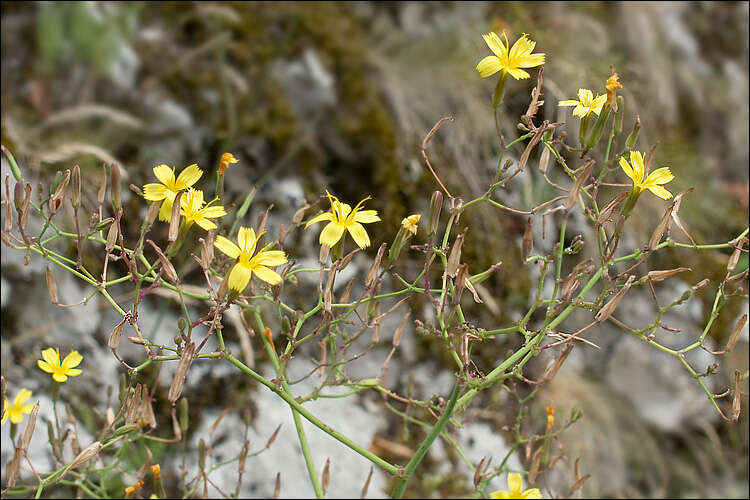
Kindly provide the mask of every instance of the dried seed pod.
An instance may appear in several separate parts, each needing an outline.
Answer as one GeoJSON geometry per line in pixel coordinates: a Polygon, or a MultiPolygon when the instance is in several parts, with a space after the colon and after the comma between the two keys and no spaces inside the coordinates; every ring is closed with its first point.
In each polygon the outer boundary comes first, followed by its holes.
{"type": "Polygon", "coordinates": [[[283,424],[279,424],[271,436],[270,436],[265,445],[265,449],[268,449],[272,445],[276,438],[283,424]]]}
{"type": "Polygon", "coordinates": [[[105,249],[108,254],[112,252],[118,236],[118,230],[117,225],[113,224],[109,228],[108,233],[105,244],[105,249]]]}
{"type": "Polygon", "coordinates": [[[183,434],[187,432],[189,423],[189,404],[187,398],[183,398],[180,400],[179,417],[179,428],[183,434]]]}
{"type": "Polygon", "coordinates": [[[97,200],[100,206],[103,202],[105,197],[107,182],[107,172],[106,165],[102,165],[103,175],[97,195],[97,200]]]}
{"type": "Polygon", "coordinates": [[[24,434],[19,442],[18,447],[25,451],[27,451],[34,432],[36,421],[40,406],[40,403],[37,401],[32,410],[29,416],[26,428],[24,434]]]}
{"type": "Polygon", "coordinates": [[[169,225],[168,237],[168,241],[171,243],[177,239],[180,222],[180,218],[181,198],[184,192],[178,192],[173,201],[169,225]]]}
{"type": "Polygon", "coordinates": [[[361,491],[360,498],[361,499],[362,499],[366,498],[370,483],[374,470],[372,466],[371,465],[368,475],[361,491]]]}
{"type": "Polygon", "coordinates": [[[195,346],[194,342],[189,342],[184,347],[175,372],[168,394],[168,398],[173,407],[181,394],[187,373],[192,363],[195,353],[195,346]]]}
{"type": "Polygon", "coordinates": [[[732,351],[736,344],[739,338],[740,334],[746,323],[748,318],[748,314],[744,314],[738,321],[730,335],[726,345],[725,351],[728,352],[732,351]]]}
{"type": "Polygon", "coordinates": [[[545,146],[542,151],[539,162],[538,168],[541,173],[546,174],[548,167],[550,159],[551,154],[549,148],[545,146]]]}
{"type": "Polygon", "coordinates": [[[170,260],[166,256],[152,240],[147,239],[147,243],[149,243],[157,254],[158,258],[162,265],[162,267],[167,278],[174,283],[179,283],[180,281],[176,271],[170,260]]]}
{"type": "Polygon", "coordinates": [[[150,203],[146,218],[146,232],[148,231],[155,221],[158,215],[160,208],[161,202],[156,201],[150,203]]]}
{"type": "Polygon", "coordinates": [[[595,162],[591,160],[587,162],[587,163],[584,169],[577,179],[574,185],[569,192],[564,205],[565,210],[570,210],[575,204],[577,200],[580,189],[588,178],[595,162]]]}
{"type": "Polygon", "coordinates": [[[121,336],[127,317],[124,316],[120,322],[113,328],[108,339],[108,347],[114,350],[118,348],[121,336]]]}
{"type": "Polygon", "coordinates": [[[324,468],[322,472],[321,481],[321,485],[324,496],[327,491],[329,485],[330,477],[330,458],[327,458],[324,468]]]}
{"type": "Polygon", "coordinates": [[[273,498],[276,499],[279,497],[280,493],[281,481],[280,476],[280,472],[277,472],[274,489],[273,498]]]}
{"type": "Polygon", "coordinates": [[[463,241],[466,230],[457,236],[455,241],[452,247],[448,258],[446,270],[446,274],[451,277],[455,277],[457,272],[460,261],[463,241]]]}
{"type": "Polygon", "coordinates": [[[403,317],[396,329],[393,336],[392,343],[393,347],[397,347],[400,343],[403,332],[407,321],[410,316],[411,312],[407,312],[403,317]]]}
{"type": "Polygon", "coordinates": [[[32,189],[31,184],[25,184],[25,194],[19,221],[19,226],[21,229],[25,229],[29,211],[30,203],[30,197],[32,189]]]}
{"type": "Polygon", "coordinates": [[[59,304],[58,297],[57,287],[55,278],[49,267],[47,263],[46,268],[45,277],[49,295],[51,302],[56,305],[59,304]]]}
{"type": "Polygon", "coordinates": [[[323,266],[326,262],[331,248],[326,245],[321,245],[319,253],[319,263],[323,266]]]}
{"type": "Polygon", "coordinates": [[[16,210],[19,215],[22,213],[23,209],[25,192],[23,183],[19,181],[15,183],[14,190],[14,205],[16,210]]]}
{"type": "Polygon", "coordinates": [[[659,270],[649,271],[647,276],[650,280],[655,282],[662,281],[669,277],[682,272],[688,271],[692,271],[692,268],[681,267],[667,270],[659,270]]]}
{"type": "Polygon", "coordinates": [[[531,217],[528,217],[526,223],[523,237],[522,242],[522,257],[524,261],[530,256],[533,248],[533,230],[531,221],[531,217]]]}
{"type": "Polygon", "coordinates": [[[70,469],[79,467],[98,455],[102,447],[102,442],[96,441],[79,453],[76,457],[64,470],[61,475],[57,478],[56,483],[58,483],[67,473],[70,469]]]}
{"type": "Polygon", "coordinates": [[[468,283],[470,286],[470,282],[467,280],[468,268],[468,264],[465,263],[460,265],[456,274],[454,281],[454,289],[451,302],[452,305],[455,306],[459,304],[461,296],[468,283]]]}
{"type": "Polygon", "coordinates": [[[438,227],[440,214],[441,212],[443,201],[443,196],[442,192],[437,190],[433,192],[431,199],[429,215],[428,222],[428,236],[432,237],[436,232],[438,227]]]}
{"type": "Polygon", "coordinates": [[[309,204],[305,204],[305,205],[299,208],[294,214],[292,218],[292,224],[294,225],[298,225],[302,221],[305,212],[310,206],[309,204]]]}
{"type": "Polygon", "coordinates": [[[595,320],[598,324],[607,320],[613,313],[622,299],[629,289],[636,276],[631,274],[624,285],[607,304],[604,305],[595,316],[595,320]]]}
{"type": "Polygon", "coordinates": [[[629,195],[629,192],[625,191],[618,194],[606,205],[599,211],[599,215],[597,219],[596,223],[600,225],[610,220],[613,213],[622,203],[629,195]]]}
{"type": "Polygon", "coordinates": [[[376,280],[381,262],[387,243],[383,242],[380,246],[376,255],[376,256],[371,265],[366,276],[365,283],[365,288],[370,289],[376,280]]]}

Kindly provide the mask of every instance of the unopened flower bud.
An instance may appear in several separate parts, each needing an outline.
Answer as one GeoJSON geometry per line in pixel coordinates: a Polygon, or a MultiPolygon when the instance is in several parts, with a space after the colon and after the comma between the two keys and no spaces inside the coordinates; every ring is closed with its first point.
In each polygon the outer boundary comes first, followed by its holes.
{"type": "Polygon", "coordinates": [[[438,227],[440,214],[441,212],[443,201],[443,195],[441,191],[434,191],[432,195],[430,205],[430,209],[428,221],[428,234],[431,238],[436,232],[438,227]]]}
{"type": "Polygon", "coordinates": [[[81,186],[80,169],[78,165],[75,165],[72,170],[71,185],[72,192],[71,203],[74,209],[76,209],[80,206],[81,200],[81,186]]]}
{"type": "Polygon", "coordinates": [[[63,178],[63,174],[62,171],[57,171],[54,178],[53,179],[50,184],[49,189],[49,195],[51,198],[53,194],[56,190],[60,184],[63,178]]]}
{"type": "Polygon", "coordinates": [[[616,135],[622,133],[623,117],[624,117],[623,98],[622,96],[617,96],[616,103],[616,113],[614,129],[616,135]]]}
{"type": "Polygon", "coordinates": [[[586,137],[586,148],[591,149],[596,146],[602,137],[605,126],[610,114],[611,106],[608,102],[603,107],[593,126],[586,137]]]}
{"type": "Polygon", "coordinates": [[[179,413],[179,425],[181,432],[182,430],[183,435],[187,432],[189,423],[189,404],[187,398],[182,398],[180,402],[179,413]]]}
{"type": "Polygon", "coordinates": [[[111,186],[111,197],[112,205],[115,211],[119,210],[121,207],[121,182],[120,171],[119,167],[115,162],[111,166],[110,176],[111,186]]]}
{"type": "Polygon", "coordinates": [[[625,145],[627,149],[632,149],[637,141],[640,128],[641,126],[640,119],[637,115],[632,132],[627,137],[625,145]]]}
{"type": "Polygon", "coordinates": [[[203,438],[201,438],[199,442],[199,467],[202,472],[205,468],[206,452],[206,446],[205,442],[203,438]]]}
{"type": "Polygon", "coordinates": [[[14,204],[16,209],[19,214],[23,212],[24,198],[25,192],[23,182],[17,181],[14,187],[14,204]]]}

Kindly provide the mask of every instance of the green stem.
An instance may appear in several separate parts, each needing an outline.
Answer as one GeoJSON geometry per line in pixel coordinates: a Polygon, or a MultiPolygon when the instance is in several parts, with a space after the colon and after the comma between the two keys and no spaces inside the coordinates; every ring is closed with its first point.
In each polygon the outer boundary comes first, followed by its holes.
{"type": "Polygon", "coordinates": [[[457,402],[460,390],[460,386],[458,380],[456,380],[453,390],[447,405],[440,418],[429,433],[422,442],[417,450],[405,467],[403,477],[397,480],[393,490],[391,494],[391,498],[397,499],[403,496],[406,486],[417,467],[434,441],[440,434],[445,426],[448,422],[457,402]]]}

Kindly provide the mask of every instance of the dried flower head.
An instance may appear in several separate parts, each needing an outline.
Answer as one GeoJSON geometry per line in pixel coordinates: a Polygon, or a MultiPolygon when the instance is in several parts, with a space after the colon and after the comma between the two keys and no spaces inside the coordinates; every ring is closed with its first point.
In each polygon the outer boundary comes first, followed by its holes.
{"type": "Polygon", "coordinates": [[[223,175],[230,164],[238,163],[238,160],[230,153],[226,152],[222,154],[220,160],[220,164],[218,170],[219,175],[223,175]]]}
{"type": "Polygon", "coordinates": [[[401,225],[404,229],[409,232],[413,235],[416,235],[418,227],[418,223],[421,218],[421,214],[414,214],[407,217],[402,220],[401,225]]]}
{"type": "Polygon", "coordinates": [[[606,81],[606,92],[607,98],[606,102],[612,104],[616,97],[616,90],[623,88],[622,84],[619,81],[619,77],[617,73],[613,73],[606,81]]]}

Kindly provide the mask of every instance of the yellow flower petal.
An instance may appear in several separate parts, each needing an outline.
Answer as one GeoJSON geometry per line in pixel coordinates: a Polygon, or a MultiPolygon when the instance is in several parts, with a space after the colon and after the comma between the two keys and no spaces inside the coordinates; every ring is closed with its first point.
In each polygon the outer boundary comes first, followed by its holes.
{"type": "Polygon", "coordinates": [[[665,200],[670,198],[673,196],[672,195],[669,191],[664,188],[660,186],[648,186],[647,189],[653,193],[655,195],[665,200]]]}
{"type": "Polygon", "coordinates": [[[522,492],[519,498],[524,499],[542,499],[543,497],[539,489],[537,488],[532,488],[522,492]]]}
{"type": "Polygon", "coordinates": [[[508,72],[515,80],[527,79],[531,76],[529,73],[521,69],[515,68],[508,68],[508,72]]]}
{"type": "Polygon", "coordinates": [[[219,235],[214,242],[214,246],[226,255],[234,259],[235,259],[239,256],[241,251],[239,247],[232,242],[228,238],[219,235]]]}
{"type": "Polygon", "coordinates": [[[329,222],[321,232],[319,238],[319,243],[325,245],[329,247],[333,247],[341,238],[345,230],[345,226],[336,222],[329,222]]]}
{"type": "Polygon", "coordinates": [[[630,154],[631,165],[635,176],[634,181],[640,184],[643,180],[645,174],[645,170],[643,157],[641,152],[637,151],[631,151],[630,154]]]}
{"type": "Polygon", "coordinates": [[[262,266],[256,266],[254,270],[256,277],[272,285],[276,285],[282,281],[282,279],[280,275],[266,267],[262,266]]]}
{"type": "Polygon", "coordinates": [[[196,164],[192,164],[185,168],[179,175],[175,183],[176,190],[183,190],[188,188],[195,184],[199,180],[203,173],[201,169],[196,164]]]}
{"type": "Polygon", "coordinates": [[[490,499],[508,499],[512,498],[510,493],[506,491],[502,490],[498,490],[490,493],[490,499]]]}
{"type": "Polygon", "coordinates": [[[59,366],[60,364],[59,352],[53,348],[49,348],[42,351],[42,358],[51,366],[59,366]]]}
{"type": "Polygon", "coordinates": [[[198,226],[207,231],[218,228],[217,227],[217,225],[213,222],[209,220],[204,217],[199,216],[194,219],[194,221],[198,226]]]}
{"type": "Polygon", "coordinates": [[[218,205],[216,206],[209,206],[205,207],[201,210],[201,214],[206,218],[217,218],[225,216],[227,213],[223,206],[218,205]]]}
{"type": "Polygon", "coordinates": [[[355,222],[349,225],[348,225],[347,229],[357,245],[362,249],[367,248],[370,244],[370,240],[368,235],[364,227],[358,222],[355,222]]]}
{"type": "Polygon", "coordinates": [[[67,369],[65,373],[68,376],[77,376],[81,374],[83,370],[79,369],[67,369]]]}
{"type": "Polygon", "coordinates": [[[538,53],[536,54],[529,54],[522,57],[518,66],[526,68],[534,67],[545,64],[545,53],[538,53]]]}
{"type": "Polygon", "coordinates": [[[489,33],[482,36],[488,47],[496,56],[501,57],[507,53],[507,49],[498,35],[494,32],[489,33]]]}
{"type": "Polygon", "coordinates": [[[580,104],[579,101],[575,100],[564,100],[558,102],[558,106],[577,106],[580,104]]]}
{"type": "Polygon", "coordinates": [[[32,393],[30,390],[26,389],[22,389],[17,395],[14,399],[13,406],[16,407],[23,405],[23,403],[31,397],[32,393]]]}
{"type": "Polygon", "coordinates": [[[305,225],[305,229],[311,225],[315,223],[321,222],[324,221],[332,221],[333,219],[333,215],[330,211],[321,214],[315,217],[308,221],[305,225]]]}
{"type": "Polygon", "coordinates": [[[46,362],[41,360],[37,360],[38,367],[42,370],[46,372],[51,373],[53,372],[53,369],[51,365],[50,365],[46,362]]]}
{"type": "Polygon", "coordinates": [[[170,198],[165,198],[165,199],[160,208],[158,216],[159,220],[166,222],[170,221],[171,217],[171,213],[173,204],[173,200],[168,199],[170,198]]]}
{"type": "Polygon", "coordinates": [[[592,102],[590,107],[593,112],[598,115],[599,115],[606,101],[606,93],[605,95],[601,95],[596,97],[592,102]]]}
{"type": "Polygon", "coordinates": [[[228,284],[229,288],[241,292],[245,289],[252,275],[252,269],[237,262],[230,272],[228,284]]]}
{"type": "Polygon", "coordinates": [[[52,376],[53,380],[57,382],[64,382],[67,380],[67,376],[63,373],[58,372],[54,372],[52,376]]]}
{"type": "Polygon", "coordinates": [[[620,157],[619,163],[622,169],[628,177],[636,183],[640,181],[635,179],[635,174],[630,165],[624,157],[620,157]]]}
{"type": "Polygon", "coordinates": [[[578,117],[583,118],[589,114],[590,113],[590,109],[585,106],[579,103],[573,111],[573,115],[578,117]]]}
{"type": "Polygon", "coordinates": [[[484,78],[492,75],[504,68],[500,60],[497,56],[489,55],[480,60],[476,67],[480,74],[480,77],[484,78]]]}
{"type": "Polygon", "coordinates": [[[591,90],[582,88],[579,88],[578,93],[579,100],[584,106],[588,106],[588,105],[593,99],[593,94],[591,90]]]}
{"type": "Polygon", "coordinates": [[[254,257],[253,262],[259,265],[267,266],[272,267],[278,266],[287,263],[287,259],[285,253],[282,251],[276,250],[271,251],[264,251],[260,252],[254,257]]]}
{"type": "Polygon", "coordinates": [[[513,495],[520,494],[523,488],[523,480],[521,474],[515,473],[510,473],[508,476],[507,481],[509,492],[513,495]]]}
{"type": "Polygon", "coordinates": [[[66,356],[61,365],[63,369],[68,370],[77,366],[82,362],[83,356],[75,350],[73,350],[66,356]]]}
{"type": "Polygon", "coordinates": [[[658,185],[665,184],[669,182],[675,178],[671,171],[669,167],[662,167],[651,172],[644,181],[644,185],[658,185]]]}
{"type": "Polygon", "coordinates": [[[360,210],[355,214],[354,219],[355,222],[364,223],[372,223],[376,222],[381,221],[381,218],[377,215],[377,211],[373,210],[360,210]]]}
{"type": "Polygon", "coordinates": [[[166,198],[166,194],[167,188],[163,184],[153,183],[148,184],[144,185],[144,198],[149,201],[158,201],[162,200],[166,198]]]}
{"type": "MultiPolygon", "coordinates": [[[[153,168],[153,172],[156,178],[169,189],[173,189],[175,184],[175,179],[174,170],[166,165],[164,163],[153,168]]],[[[178,189],[174,189],[175,191],[178,189]]]]}
{"type": "Polygon", "coordinates": [[[254,229],[241,226],[238,231],[237,241],[239,246],[243,252],[246,252],[251,255],[254,253],[255,247],[257,240],[254,229]]]}

